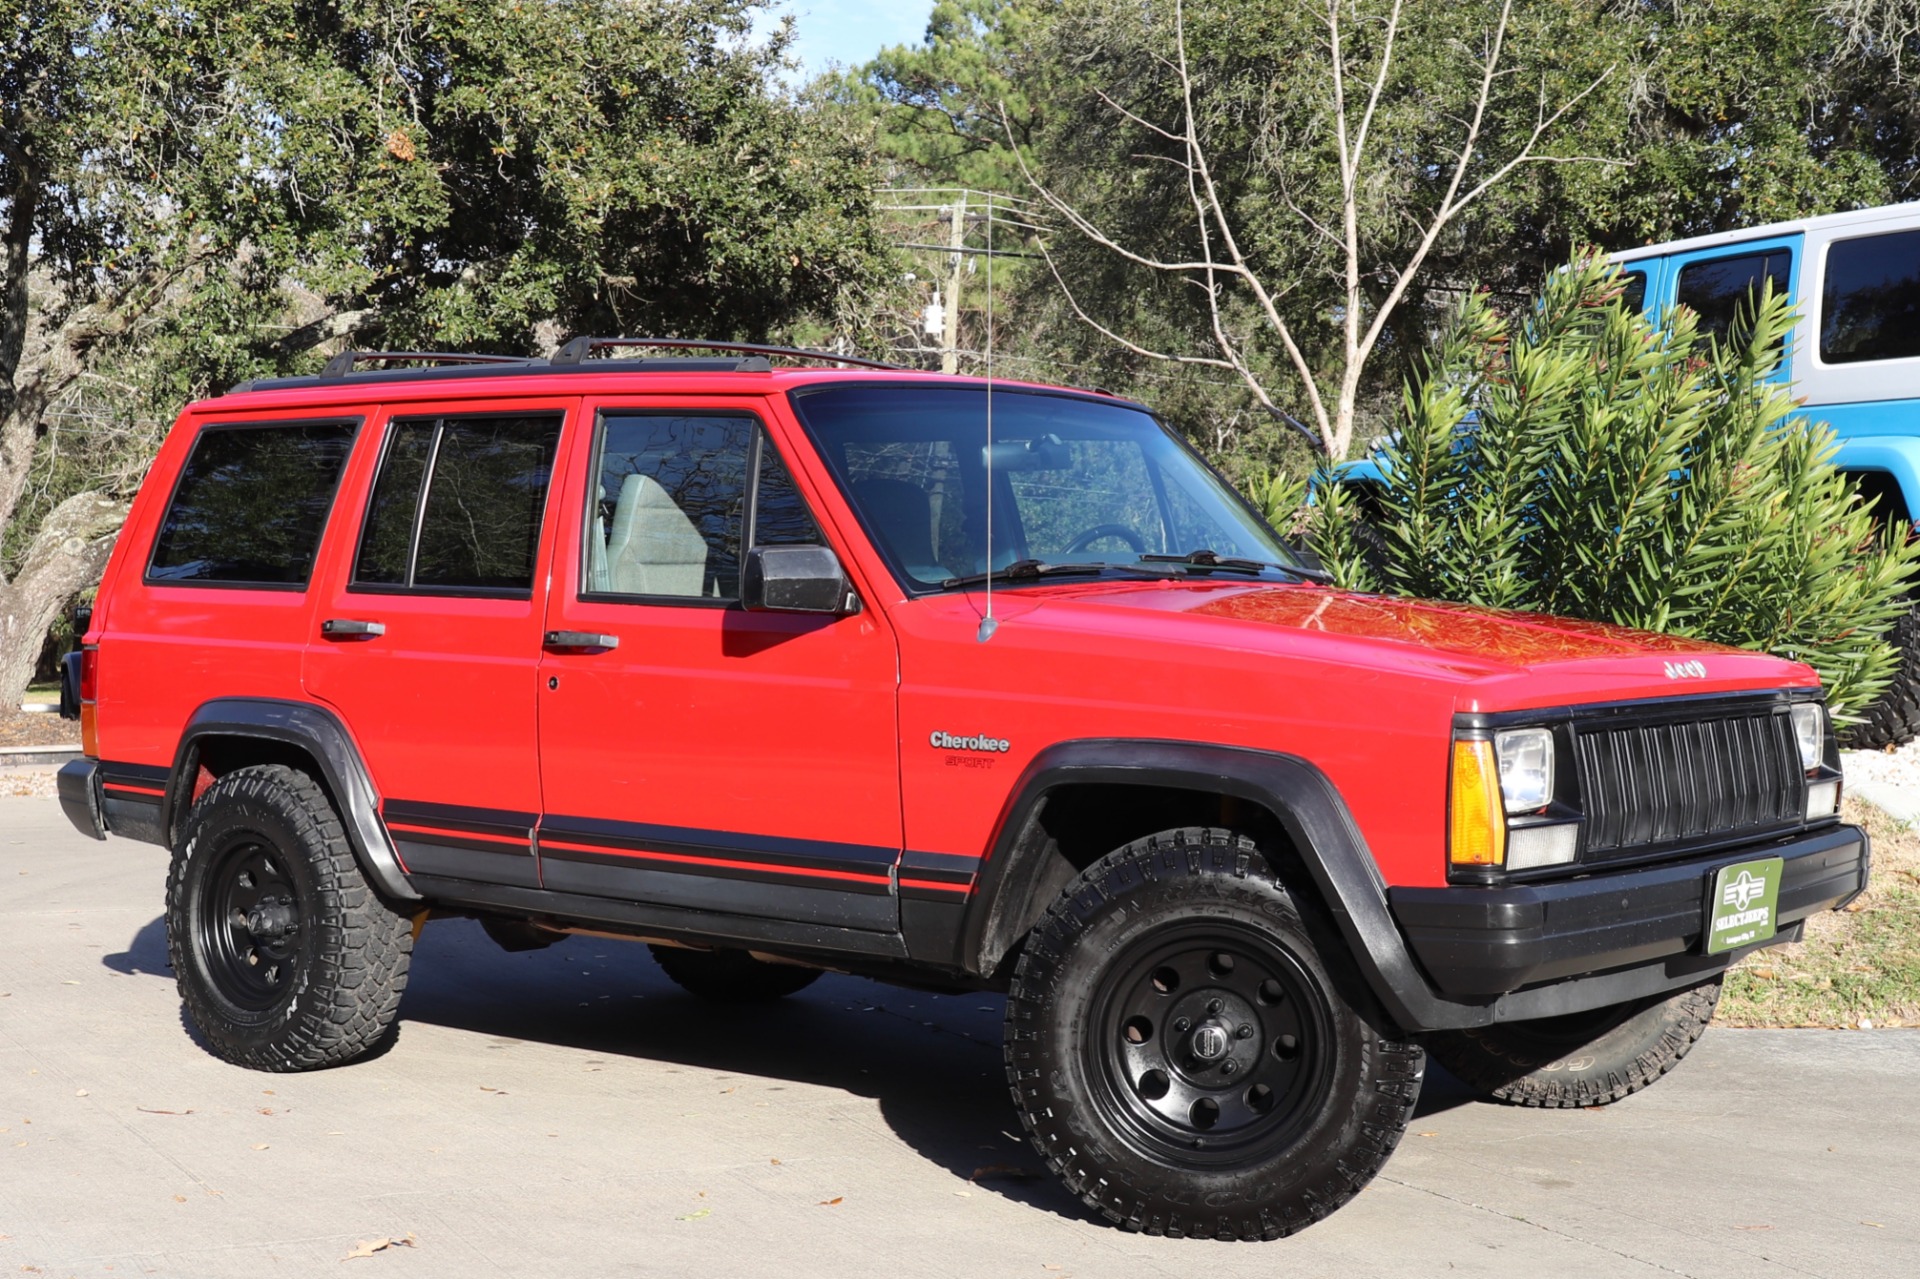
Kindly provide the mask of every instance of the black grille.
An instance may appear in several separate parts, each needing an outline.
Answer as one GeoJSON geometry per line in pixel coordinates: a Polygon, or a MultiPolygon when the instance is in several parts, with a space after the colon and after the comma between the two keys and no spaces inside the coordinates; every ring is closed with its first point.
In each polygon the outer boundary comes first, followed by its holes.
{"type": "Polygon", "coordinates": [[[1790,718],[1783,708],[1672,722],[1578,724],[1574,731],[1585,823],[1584,861],[1602,861],[1666,849],[1709,843],[1799,823],[1802,814],[1804,781],[1790,718]]]}

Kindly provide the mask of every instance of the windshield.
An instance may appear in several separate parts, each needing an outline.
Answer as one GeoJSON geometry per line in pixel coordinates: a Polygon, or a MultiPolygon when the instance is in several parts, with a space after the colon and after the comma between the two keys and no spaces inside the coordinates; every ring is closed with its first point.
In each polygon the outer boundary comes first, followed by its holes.
{"type": "Polygon", "coordinates": [[[908,587],[923,590],[1021,561],[1172,569],[1148,557],[1185,556],[1196,551],[1290,567],[1295,561],[1256,516],[1179,440],[1139,408],[1054,394],[996,389],[992,394],[991,505],[988,500],[987,392],[981,387],[867,386],[843,384],[794,394],[795,407],[872,538],[908,587]],[[991,564],[988,555],[988,505],[992,507],[991,564]]]}

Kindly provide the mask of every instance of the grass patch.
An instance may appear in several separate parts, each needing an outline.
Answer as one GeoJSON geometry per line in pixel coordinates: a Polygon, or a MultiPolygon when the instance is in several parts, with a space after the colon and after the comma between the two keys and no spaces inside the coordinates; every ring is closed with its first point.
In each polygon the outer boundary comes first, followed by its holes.
{"type": "Polygon", "coordinates": [[[1901,825],[1878,809],[1850,797],[1844,806],[1844,819],[1865,826],[1873,841],[1873,867],[1868,892],[1841,912],[1825,912],[1808,920],[1803,942],[1764,950],[1743,960],[1728,976],[1715,1021],[1731,1026],[1855,1028],[1868,1021],[1873,1027],[1920,1026],[1920,833],[1901,825]]]}

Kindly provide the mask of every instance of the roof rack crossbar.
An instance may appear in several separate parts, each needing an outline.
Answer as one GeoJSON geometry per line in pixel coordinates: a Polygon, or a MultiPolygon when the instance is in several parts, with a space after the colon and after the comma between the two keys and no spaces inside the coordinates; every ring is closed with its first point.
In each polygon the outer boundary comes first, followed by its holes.
{"type": "Polygon", "coordinates": [[[664,338],[578,337],[568,342],[551,357],[550,363],[554,365],[578,364],[597,351],[608,348],[627,347],[702,350],[817,360],[864,368],[894,371],[912,371],[905,366],[881,361],[803,348],[758,344],[664,338]]]}
{"type": "Polygon", "coordinates": [[[322,381],[338,380],[350,375],[359,362],[382,363],[430,363],[446,365],[523,364],[531,362],[528,357],[465,353],[413,351],[367,351],[350,350],[339,353],[330,359],[319,376],[322,381]]]}

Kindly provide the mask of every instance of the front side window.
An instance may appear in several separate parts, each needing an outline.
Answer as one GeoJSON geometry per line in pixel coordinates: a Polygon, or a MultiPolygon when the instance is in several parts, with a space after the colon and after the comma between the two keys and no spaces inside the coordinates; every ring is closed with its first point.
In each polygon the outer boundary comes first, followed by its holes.
{"type": "Polygon", "coordinates": [[[585,593],[591,596],[672,598],[720,603],[737,600],[744,545],[821,545],[819,529],[785,466],[755,418],[729,414],[613,413],[604,414],[597,434],[595,472],[598,488],[589,504],[585,593]]]}
{"type": "Polygon", "coordinates": [[[1822,295],[1820,352],[1823,362],[1835,364],[1920,357],[1920,229],[1835,242],[1828,252],[1822,295]]]}
{"type": "Polygon", "coordinates": [[[146,579],[154,583],[245,585],[299,589],[308,583],[320,540],[358,425],[355,421],[206,426],[195,441],[154,544],[146,579]]]}
{"type": "Polygon", "coordinates": [[[558,413],[399,420],[389,426],[386,451],[368,506],[353,581],[356,588],[527,596],[533,586],[541,524],[561,423],[558,413]]]}
{"type": "Polygon", "coordinates": [[[871,536],[910,589],[941,589],[946,582],[1023,560],[1109,567],[1116,572],[1153,575],[1215,571],[1200,563],[1178,568],[1171,559],[1205,551],[1285,571],[1295,562],[1266,526],[1196,456],[1148,414],[1131,406],[1063,395],[997,390],[991,396],[992,444],[988,443],[988,400],[984,389],[843,385],[796,393],[794,404],[871,536]]]}
{"type": "Polygon", "coordinates": [[[1764,289],[1770,284],[1774,295],[1783,296],[1788,292],[1791,263],[1791,251],[1781,248],[1758,253],[1693,262],[1681,268],[1676,289],[1676,301],[1691,308],[1699,316],[1698,331],[1722,343],[1740,338],[1735,325],[1749,324],[1764,289]]]}

